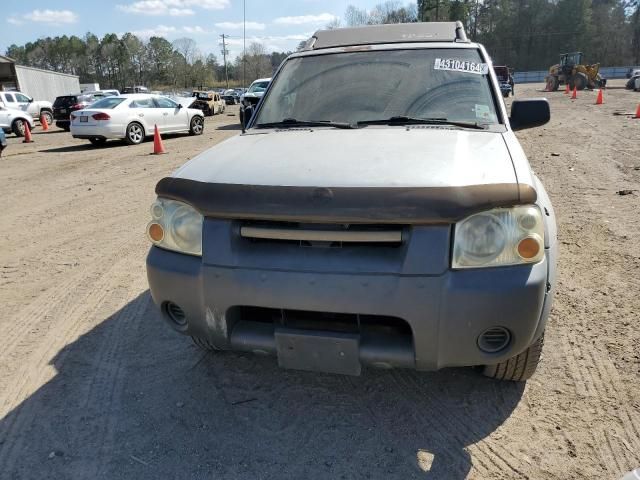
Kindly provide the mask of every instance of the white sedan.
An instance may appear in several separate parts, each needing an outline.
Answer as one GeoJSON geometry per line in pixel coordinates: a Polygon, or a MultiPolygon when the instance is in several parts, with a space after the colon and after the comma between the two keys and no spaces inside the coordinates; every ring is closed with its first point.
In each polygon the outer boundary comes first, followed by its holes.
{"type": "Polygon", "coordinates": [[[188,108],[164,96],[145,94],[127,94],[118,96],[106,97],[81,110],[73,112],[71,118],[70,130],[74,138],[87,139],[94,145],[103,145],[107,139],[123,139],[130,145],[140,144],[146,137],[153,136],[156,124],[160,133],[174,133],[187,132],[192,135],[199,135],[203,133],[204,125],[204,117],[200,110],[188,108]]]}

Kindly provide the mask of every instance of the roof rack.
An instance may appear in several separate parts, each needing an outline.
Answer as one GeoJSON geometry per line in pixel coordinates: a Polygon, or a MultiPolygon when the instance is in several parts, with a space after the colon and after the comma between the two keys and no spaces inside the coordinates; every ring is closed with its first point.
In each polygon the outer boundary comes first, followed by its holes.
{"type": "Polygon", "coordinates": [[[316,31],[307,43],[303,50],[313,50],[361,45],[397,43],[450,42],[469,42],[462,23],[458,22],[425,22],[379,25],[316,31]]]}

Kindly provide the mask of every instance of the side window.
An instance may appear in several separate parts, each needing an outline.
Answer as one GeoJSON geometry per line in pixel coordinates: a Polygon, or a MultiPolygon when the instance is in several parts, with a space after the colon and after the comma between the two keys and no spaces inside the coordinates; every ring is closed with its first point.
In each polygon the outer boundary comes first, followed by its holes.
{"type": "Polygon", "coordinates": [[[155,97],[154,99],[156,106],[156,108],[177,108],[178,104],[169,99],[164,97],[155,97]]]}
{"type": "Polygon", "coordinates": [[[131,103],[129,107],[132,108],[154,108],[153,100],[150,98],[137,98],[139,99],[134,99],[131,103]]]}
{"type": "Polygon", "coordinates": [[[23,102],[27,103],[29,102],[29,98],[23,94],[17,93],[16,95],[15,93],[16,101],[19,102],[23,102]]]}
{"type": "Polygon", "coordinates": [[[9,103],[14,103],[15,101],[14,96],[11,94],[6,93],[5,96],[5,101],[9,103]]]}

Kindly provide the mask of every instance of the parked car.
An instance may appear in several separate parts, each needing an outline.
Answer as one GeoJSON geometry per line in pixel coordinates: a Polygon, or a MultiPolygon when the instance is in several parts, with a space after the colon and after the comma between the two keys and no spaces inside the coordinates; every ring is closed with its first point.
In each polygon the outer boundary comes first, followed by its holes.
{"type": "Polygon", "coordinates": [[[254,81],[250,86],[246,93],[243,94],[240,98],[240,113],[239,111],[240,122],[243,126],[245,123],[245,111],[252,111],[261,99],[268,87],[271,81],[271,78],[262,78],[254,81]]]}
{"type": "Polygon", "coordinates": [[[4,130],[0,128],[0,159],[1,157],[3,152],[6,148],[8,145],[7,141],[6,140],[6,136],[4,130]]]}
{"type": "Polygon", "coordinates": [[[0,129],[4,132],[9,133],[13,132],[18,137],[23,137],[25,133],[25,124],[28,124],[31,129],[35,128],[35,123],[33,117],[22,109],[9,108],[0,104],[0,129]]]}
{"type": "Polygon", "coordinates": [[[120,95],[120,91],[113,89],[107,89],[103,90],[99,90],[91,92],[86,92],[87,94],[91,94],[96,98],[100,97],[101,98],[109,96],[116,96],[120,95]]]}
{"type": "Polygon", "coordinates": [[[145,137],[153,136],[155,124],[161,133],[176,133],[187,132],[192,135],[199,135],[203,133],[204,125],[204,118],[201,110],[187,108],[166,97],[146,94],[128,94],[104,98],[84,109],[71,113],[71,132],[74,138],[86,139],[95,145],[102,145],[109,139],[123,139],[130,145],[141,143],[145,137]]]}
{"type": "Polygon", "coordinates": [[[234,89],[226,89],[222,95],[223,100],[224,100],[227,105],[234,105],[238,103],[239,103],[240,97],[239,93],[234,89]]]}
{"type": "Polygon", "coordinates": [[[132,87],[125,87],[122,91],[123,94],[142,93],[149,93],[149,91],[147,87],[143,86],[134,86],[132,87]]]}
{"type": "Polygon", "coordinates": [[[194,91],[191,97],[195,99],[190,105],[191,108],[196,108],[202,111],[205,116],[210,116],[223,113],[225,110],[226,106],[219,93],[211,91],[194,91]]]}
{"type": "Polygon", "coordinates": [[[0,91],[0,105],[14,109],[22,110],[31,115],[34,119],[39,120],[43,116],[45,117],[48,124],[51,124],[53,120],[53,108],[51,102],[45,101],[36,101],[31,97],[23,93],[16,91],[0,91]]]}
{"type": "Polygon", "coordinates": [[[635,66],[637,67],[632,67],[627,70],[626,74],[626,78],[629,79],[640,71],[640,66],[635,66]]]}
{"type": "Polygon", "coordinates": [[[637,88],[636,84],[638,79],[640,79],[640,69],[635,69],[631,71],[631,75],[628,77],[629,79],[626,83],[625,87],[628,89],[634,90],[637,88]]]}
{"type": "Polygon", "coordinates": [[[63,95],[56,98],[53,105],[53,115],[57,127],[69,131],[70,129],[71,117],[71,113],[85,108],[101,98],[99,92],[96,97],[96,92],[89,92],[91,93],[83,94],[63,95]]]}
{"type": "Polygon", "coordinates": [[[546,124],[550,117],[549,103],[543,98],[513,101],[510,118],[495,80],[489,55],[482,45],[468,41],[461,22],[398,24],[316,32],[305,49],[286,58],[248,123],[246,131],[198,155],[158,184],[147,233],[152,245],[146,261],[151,296],[167,323],[208,350],[238,350],[276,355],[281,367],[357,375],[364,366],[426,370],[465,366],[483,366],[487,376],[501,380],[524,381],[532,375],[540,359],[545,327],[554,295],[557,248],[554,210],[544,187],[531,168],[513,131],[546,124]]]}
{"type": "Polygon", "coordinates": [[[502,95],[506,98],[515,94],[514,88],[515,84],[511,71],[507,66],[494,66],[494,71],[498,80],[498,81],[502,95]]]}

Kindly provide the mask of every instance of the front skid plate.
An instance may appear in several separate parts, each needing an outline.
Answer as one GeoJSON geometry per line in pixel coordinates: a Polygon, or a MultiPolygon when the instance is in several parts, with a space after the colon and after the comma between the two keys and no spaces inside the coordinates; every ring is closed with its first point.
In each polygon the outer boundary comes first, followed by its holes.
{"type": "Polygon", "coordinates": [[[276,347],[279,366],[284,368],[341,374],[358,376],[361,372],[361,365],[359,357],[359,335],[355,334],[328,332],[318,332],[295,329],[277,328],[275,333],[276,347]]]}

